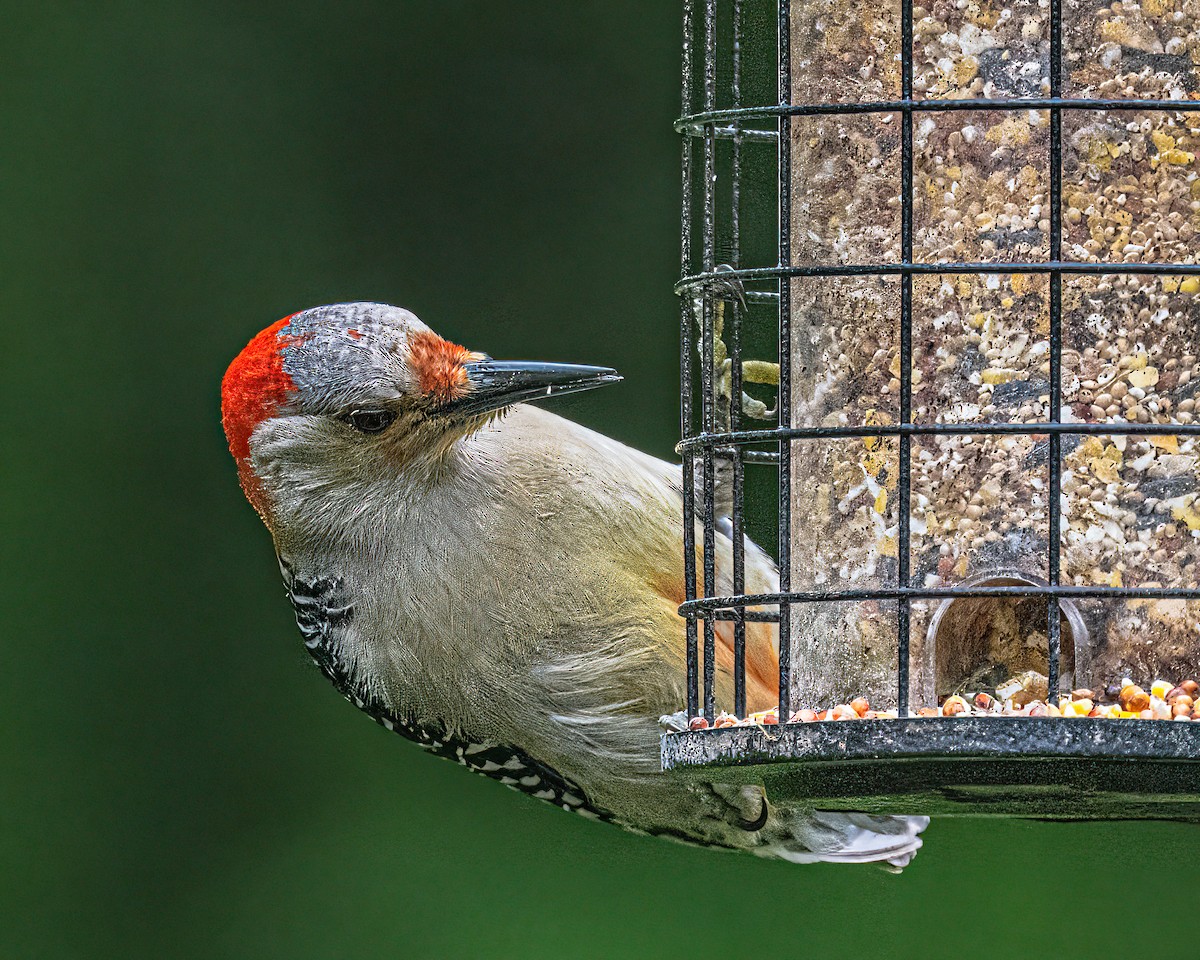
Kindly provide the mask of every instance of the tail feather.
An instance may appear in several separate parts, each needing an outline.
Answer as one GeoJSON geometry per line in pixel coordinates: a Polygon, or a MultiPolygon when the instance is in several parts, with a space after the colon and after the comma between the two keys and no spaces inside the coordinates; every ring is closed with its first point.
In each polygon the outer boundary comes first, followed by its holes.
{"type": "Polygon", "coordinates": [[[913,816],[879,816],[831,811],[817,811],[784,806],[772,808],[771,816],[761,832],[762,844],[755,852],[797,863],[831,862],[848,863],[884,862],[894,868],[905,867],[922,845],[921,833],[929,823],[929,817],[913,816]]]}

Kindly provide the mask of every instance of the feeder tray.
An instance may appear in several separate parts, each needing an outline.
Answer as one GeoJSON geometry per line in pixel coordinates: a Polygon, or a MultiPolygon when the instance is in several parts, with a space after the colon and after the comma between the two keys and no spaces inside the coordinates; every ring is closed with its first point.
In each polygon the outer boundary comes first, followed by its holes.
{"type": "Polygon", "coordinates": [[[1195,3],[1096,6],[1069,0],[983,0],[969,5],[911,0],[685,0],[682,101],[681,348],[684,579],[689,718],[766,708],[747,681],[748,624],[779,625],[778,714],[866,695],[901,718],[743,726],[665,734],[662,766],[674,776],[766,784],[771,797],[850,811],[1066,818],[1200,818],[1200,722],[1026,717],[911,718],[910,703],[935,705],[979,661],[1043,673],[1053,703],[1062,688],[1200,674],[1200,246],[1200,98],[1200,10],[1195,3]],[[777,549],[778,589],[748,591],[745,536],[777,549]],[[998,610],[1010,620],[1020,604],[1023,635],[978,626],[998,610]]]}
{"type": "Polygon", "coordinates": [[[1200,723],[1090,719],[972,717],[858,721],[832,721],[664,734],[662,747],[663,767],[673,775],[715,781],[762,783],[774,802],[799,801],[821,809],[891,814],[1029,817],[1051,819],[1200,819],[1200,723]]]}

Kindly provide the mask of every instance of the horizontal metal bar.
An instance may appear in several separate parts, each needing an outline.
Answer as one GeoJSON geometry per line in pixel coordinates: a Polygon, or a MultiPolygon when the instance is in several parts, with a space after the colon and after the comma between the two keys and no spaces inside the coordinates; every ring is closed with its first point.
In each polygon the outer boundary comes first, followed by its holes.
{"type": "Polygon", "coordinates": [[[819,264],[749,268],[696,274],[682,278],[675,286],[675,294],[682,294],[696,288],[702,288],[714,282],[727,285],[733,280],[748,282],[795,277],[883,276],[910,274],[1049,274],[1054,272],[1094,275],[1200,275],[1200,263],[1140,262],[1108,262],[1047,260],[1043,261],[996,261],[927,263],[923,262],[906,262],[863,264],[819,264]]]}
{"type": "MultiPolygon", "coordinates": [[[[742,281],[743,285],[739,299],[743,299],[749,304],[759,303],[777,305],[779,301],[779,293],[775,290],[758,290],[746,287],[744,283],[768,283],[773,286],[777,286],[777,278],[771,277],[763,280],[750,279],[742,281]]],[[[695,275],[699,277],[712,278],[718,276],[730,276],[736,271],[727,266],[721,270],[695,275]]],[[[720,295],[727,299],[732,295],[732,290],[727,286],[724,290],[718,285],[717,290],[720,295]]],[[[678,283],[683,283],[692,278],[685,276],[678,283]]],[[[677,287],[675,293],[681,292],[677,287]]]]}
{"type": "Polygon", "coordinates": [[[902,436],[972,436],[1091,435],[1156,436],[1169,435],[1200,436],[1200,422],[1188,424],[1166,423],[1139,423],[1122,421],[1114,422],[955,423],[834,426],[830,427],[795,427],[716,433],[705,433],[685,438],[676,448],[677,453],[714,446],[733,446],[760,443],[776,443],[782,440],[829,439],[857,439],[902,436]]]}
{"type": "MultiPolygon", "coordinates": [[[[1020,598],[1052,597],[1074,599],[1179,599],[1200,600],[1200,588],[1166,587],[1124,587],[1057,585],[996,585],[986,586],[933,588],[907,587],[884,587],[853,590],[799,591],[702,598],[682,603],[677,610],[682,617],[704,620],[705,615],[748,607],[825,602],[840,602],[873,600],[983,598],[990,597],[1020,598]]],[[[746,612],[747,619],[755,618],[756,612],[746,612]]]]}
{"type": "Polygon", "coordinates": [[[764,451],[746,450],[733,446],[713,449],[714,457],[731,462],[740,459],[743,463],[774,464],[778,463],[778,451],[764,451]]]}
{"type": "Polygon", "coordinates": [[[905,112],[920,113],[937,112],[1064,109],[1086,111],[1200,111],[1200,100],[1154,99],[1111,99],[1047,97],[1043,98],[981,98],[950,100],[946,99],[875,101],[856,103],[783,104],[758,106],[700,112],[681,117],[673,123],[676,132],[702,137],[704,128],[718,124],[737,124],[752,120],[767,120],[781,116],[855,115],[905,112]]]}
{"type": "Polygon", "coordinates": [[[709,612],[706,616],[716,621],[734,621],[779,623],[779,611],[748,611],[723,609],[709,612]]]}
{"type": "Polygon", "coordinates": [[[714,126],[710,128],[703,124],[690,126],[676,126],[677,132],[684,133],[689,136],[698,137],[705,136],[707,129],[711,129],[716,140],[733,140],[737,139],[747,142],[754,142],[775,143],[778,139],[778,133],[775,129],[767,130],[750,127],[732,126],[714,126]]]}

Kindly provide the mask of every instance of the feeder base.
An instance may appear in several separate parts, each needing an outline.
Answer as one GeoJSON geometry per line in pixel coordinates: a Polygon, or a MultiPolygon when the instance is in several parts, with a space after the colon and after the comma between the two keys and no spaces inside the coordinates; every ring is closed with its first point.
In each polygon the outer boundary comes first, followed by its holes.
{"type": "Polygon", "coordinates": [[[973,717],[813,722],[664,734],[662,741],[662,765],[671,774],[710,781],[763,783],[774,802],[800,801],[818,809],[897,814],[1019,817],[1069,820],[1182,819],[1200,821],[1200,723],[1095,719],[973,717]]]}

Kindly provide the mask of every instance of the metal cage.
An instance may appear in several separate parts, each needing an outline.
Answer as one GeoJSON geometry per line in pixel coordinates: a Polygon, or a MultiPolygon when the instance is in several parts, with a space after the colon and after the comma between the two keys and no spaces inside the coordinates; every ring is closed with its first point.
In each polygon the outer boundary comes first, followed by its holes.
{"type": "MultiPolygon", "coordinates": [[[[795,103],[792,71],[794,14],[806,0],[697,0],[684,3],[681,118],[683,203],[681,225],[681,420],[684,490],[685,617],[688,673],[687,717],[716,715],[716,624],[733,621],[733,713],[746,714],[746,624],[767,619],[780,625],[779,726],[686,731],[664,735],[664,768],[708,776],[765,777],[774,790],[817,799],[833,807],[928,813],[940,810],[1090,816],[1194,815],[1200,792],[1200,724],[1021,718],[921,719],[911,716],[911,604],[965,597],[1039,598],[1045,602],[1049,699],[1060,693],[1061,605],[1072,600],[1198,600],[1195,584],[1110,586],[1064,582],[1061,566],[1063,445],[1091,435],[1200,437],[1200,422],[1083,421],[1063,415],[1064,287],[1077,275],[1200,277],[1197,256],[1150,262],[1081,261],[1064,250],[1063,120],[1087,111],[1118,117],[1148,110],[1195,114],[1200,108],[1193,84],[1183,98],[1064,97],[1064,0],[1048,0],[1048,83],[1034,95],[952,98],[914,95],[914,0],[896,0],[899,36],[899,98],[841,97],[795,103]],[[914,279],[931,275],[1001,275],[1048,277],[1049,406],[1036,422],[922,422],[913,417],[914,279]],[[913,441],[1035,435],[1048,447],[1046,582],[925,586],[911,567],[913,441]],[[953,112],[1039,111],[1048,114],[1048,234],[1044,254],[1026,257],[992,256],[971,260],[924,260],[914,254],[914,130],[926,116],[953,112]],[[811,117],[883,117],[899,118],[898,256],[861,262],[799,262],[793,255],[793,126],[811,117]],[[893,423],[855,421],[836,425],[795,421],[792,284],[828,277],[894,278],[898,285],[898,416],[893,423]],[[891,582],[858,589],[794,589],[794,462],[806,441],[871,439],[895,443],[898,462],[896,556],[891,582]],[[788,723],[794,704],[794,617],[807,606],[870,600],[895,610],[894,688],[873,693],[895,702],[899,719],[854,723],[788,723]],[[749,343],[774,353],[778,362],[777,423],[757,426],[742,414],[742,363],[749,343]],[[767,544],[777,539],[778,592],[746,594],[744,534],[767,544]],[[731,595],[717,596],[717,535],[726,511],[732,540],[731,595]],[[721,394],[719,364],[728,354],[732,403],[721,394]]],[[[1200,325],[1200,296],[1192,317],[1200,325]]]]}

